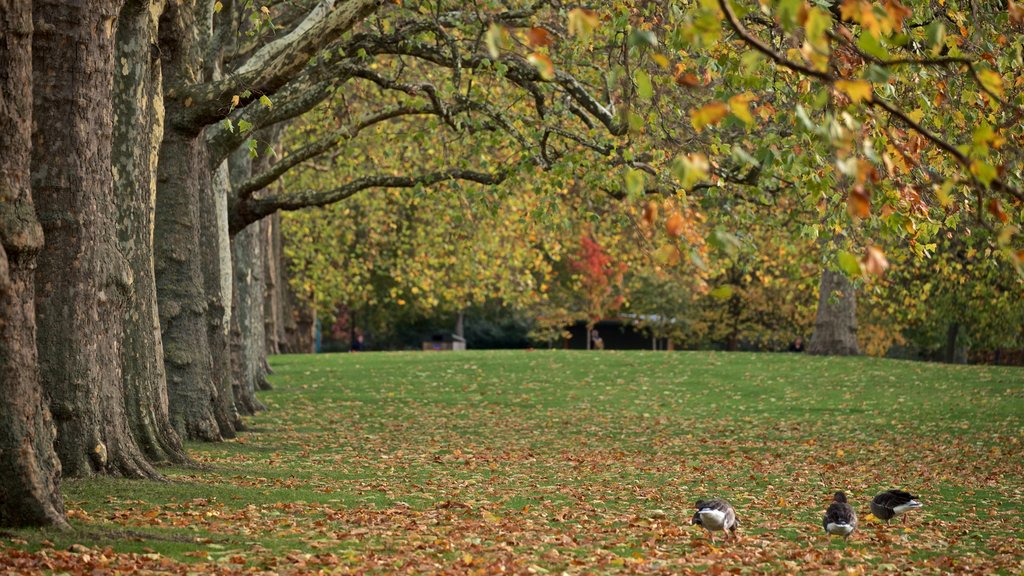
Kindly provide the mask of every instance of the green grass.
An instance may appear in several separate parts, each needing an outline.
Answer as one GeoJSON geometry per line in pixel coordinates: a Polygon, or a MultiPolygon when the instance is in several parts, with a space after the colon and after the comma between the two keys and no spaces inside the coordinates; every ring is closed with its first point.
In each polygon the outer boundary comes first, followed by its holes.
{"type": "Polygon", "coordinates": [[[820,358],[789,354],[519,351],[507,352],[345,354],[273,357],[275,389],[259,396],[271,409],[253,418],[239,441],[188,446],[206,469],[163,469],[170,483],[99,479],[65,481],[64,490],[76,533],[15,531],[7,546],[65,558],[59,551],[77,543],[116,554],[140,553],[133,562],[164,562],[163,569],[390,572],[534,571],[679,573],[734,568],[750,573],[804,570],[943,573],[967,568],[1013,574],[1024,570],[1024,478],[1021,439],[1024,428],[1024,370],[1007,368],[950,366],[871,359],[820,358]],[[712,544],[688,523],[696,498],[722,496],[734,502],[742,521],[742,541],[712,544]],[[867,518],[867,503],[876,491],[894,487],[910,489],[927,504],[904,524],[884,526],[867,518]],[[820,516],[836,489],[846,490],[861,517],[861,528],[846,546],[821,535],[820,516]],[[167,558],[201,565],[167,564],[167,558]]]}

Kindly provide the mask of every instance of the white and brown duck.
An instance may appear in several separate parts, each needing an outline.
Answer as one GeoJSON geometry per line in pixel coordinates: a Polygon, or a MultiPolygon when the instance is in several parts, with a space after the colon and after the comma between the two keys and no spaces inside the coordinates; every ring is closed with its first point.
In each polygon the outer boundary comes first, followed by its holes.
{"type": "Polygon", "coordinates": [[[835,493],[833,501],[827,510],[823,518],[822,525],[827,534],[832,535],[839,535],[846,539],[856,530],[857,524],[857,517],[853,508],[848,504],[846,496],[844,492],[840,491],[835,493]]]}
{"type": "Polygon", "coordinates": [[[738,538],[736,531],[740,524],[734,509],[730,503],[723,499],[712,499],[708,500],[699,500],[694,504],[697,510],[690,523],[700,526],[709,531],[710,538],[714,543],[714,531],[725,531],[727,535],[731,534],[734,540],[738,538]]]}
{"type": "MultiPolygon", "coordinates": [[[[922,507],[924,505],[916,499],[919,498],[908,492],[894,489],[885,491],[877,495],[873,500],[870,505],[871,512],[875,517],[888,523],[893,518],[897,516],[902,515],[911,510],[922,507]]],[[[907,520],[904,515],[904,522],[907,520]]]]}

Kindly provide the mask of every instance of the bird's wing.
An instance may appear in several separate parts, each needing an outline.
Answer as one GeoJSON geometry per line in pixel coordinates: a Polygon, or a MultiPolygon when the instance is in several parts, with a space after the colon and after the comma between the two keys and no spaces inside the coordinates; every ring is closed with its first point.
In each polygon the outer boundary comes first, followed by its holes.
{"type": "Polygon", "coordinates": [[[874,502],[879,505],[886,508],[893,509],[898,506],[906,504],[913,500],[915,497],[908,492],[897,490],[890,490],[885,492],[884,492],[875,497],[874,502]]]}

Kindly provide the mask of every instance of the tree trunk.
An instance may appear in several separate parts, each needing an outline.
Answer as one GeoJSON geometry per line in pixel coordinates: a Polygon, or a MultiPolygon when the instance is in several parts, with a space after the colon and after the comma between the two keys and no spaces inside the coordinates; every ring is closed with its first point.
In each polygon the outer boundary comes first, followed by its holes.
{"type": "Polygon", "coordinates": [[[215,413],[223,438],[234,438],[237,430],[244,430],[244,424],[236,408],[232,385],[233,373],[232,358],[230,348],[230,333],[232,309],[232,267],[230,241],[227,228],[227,196],[231,185],[226,162],[222,162],[214,175],[212,191],[202,195],[203,205],[201,224],[201,243],[204,248],[203,255],[204,286],[207,299],[207,333],[212,361],[212,374],[214,385],[218,392],[215,413]]]}
{"type": "Polygon", "coordinates": [[[309,354],[315,352],[315,330],[316,312],[312,305],[303,300],[295,291],[289,280],[288,263],[286,259],[282,266],[285,273],[284,288],[284,326],[285,330],[284,349],[285,353],[300,354],[309,354]]]}
{"type": "Polygon", "coordinates": [[[856,292],[852,283],[843,272],[829,269],[825,269],[822,274],[819,292],[819,301],[814,331],[807,348],[808,354],[823,355],[860,355],[857,339],[856,292]]]}
{"type": "Polygon", "coordinates": [[[157,38],[157,18],[164,1],[128,0],[118,17],[115,60],[120,64],[115,75],[114,94],[114,165],[119,247],[128,260],[134,279],[130,303],[124,313],[124,336],[121,356],[126,410],[131,428],[140,447],[150,461],[180,463],[189,462],[179,437],[170,422],[166,380],[157,306],[153,254],[153,213],[155,205],[158,149],[163,132],[162,78],[160,62],[151,49],[157,38]]]}
{"type": "Polygon", "coordinates": [[[953,364],[967,364],[967,348],[963,334],[963,325],[956,321],[952,321],[947,328],[947,338],[943,356],[945,362],[953,364]]]}
{"type": "Polygon", "coordinates": [[[265,241],[266,252],[265,263],[265,273],[266,291],[264,299],[265,305],[265,320],[266,350],[268,354],[282,354],[282,343],[284,339],[284,322],[283,285],[285,281],[281,268],[283,261],[280,214],[275,214],[263,221],[267,223],[267,235],[265,241]]]}
{"type": "Polygon", "coordinates": [[[21,0],[0,0],[0,91],[0,471],[0,526],[45,526],[68,527],[59,488],[61,466],[54,449],[53,425],[40,380],[36,340],[35,299],[35,271],[37,254],[43,245],[43,231],[36,217],[30,189],[32,106],[32,4],[21,0]]]}
{"type": "Polygon", "coordinates": [[[220,441],[224,418],[218,419],[220,397],[213,374],[213,362],[209,345],[205,281],[202,269],[203,253],[200,245],[201,207],[206,206],[202,194],[211,194],[210,172],[202,126],[191,125],[188,108],[193,104],[190,98],[178,96],[183,88],[203,80],[203,51],[209,34],[210,6],[184,1],[169,3],[160,19],[159,43],[164,75],[166,121],[164,135],[160,148],[154,236],[157,292],[172,422],[182,436],[193,440],[220,441]]]}
{"type": "Polygon", "coordinates": [[[262,329],[262,314],[255,314],[257,307],[262,313],[263,305],[262,299],[263,291],[262,284],[258,279],[262,271],[262,263],[259,257],[260,235],[259,225],[254,223],[233,237],[233,251],[235,294],[233,319],[232,344],[235,355],[236,404],[242,414],[251,414],[266,408],[256,399],[255,392],[264,376],[260,353],[264,344],[262,329]]]}
{"type": "Polygon", "coordinates": [[[47,243],[40,255],[36,280],[38,335],[41,374],[58,430],[56,448],[66,476],[84,476],[99,472],[136,477],[158,477],[133,439],[125,411],[120,355],[124,336],[124,310],[129,304],[134,282],[129,263],[118,247],[112,156],[113,120],[114,26],[122,2],[114,0],[93,0],[71,4],[54,0],[36,0],[33,5],[35,32],[33,38],[33,107],[32,189],[47,243]]]}

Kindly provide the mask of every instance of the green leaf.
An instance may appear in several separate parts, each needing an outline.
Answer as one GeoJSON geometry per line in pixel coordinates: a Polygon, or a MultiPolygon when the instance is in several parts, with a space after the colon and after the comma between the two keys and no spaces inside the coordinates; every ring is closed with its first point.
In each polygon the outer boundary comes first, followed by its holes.
{"type": "Polygon", "coordinates": [[[626,170],[624,179],[625,183],[626,193],[632,200],[643,196],[644,190],[644,175],[642,171],[630,168],[626,170]]]}
{"type": "Polygon", "coordinates": [[[840,269],[850,277],[856,278],[862,275],[859,259],[854,255],[845,251],[840,251],[838,255],[838,262],[840,269]]]}
{"type": "Polygon", "coordinates": [[[888,60],[890,55],[886,48],[871,34],[862,34],[858,39],[857,46],[866,53],[882,60],[888,60]]]}
{"type": "Polygon", "coordinates": [[[708,240],[709,244],[728,255],[734,257],[738,252],[742,244],[736,236],[720,228],[714,230],[708,240]]]}
{"type": "Polygon", "coordinates": [[[714,298],[722,300],[726,300],[732,297],[734,290],[731,285],[722,285],[710,291],[709,294],[714,298]]]}
{"type": "Polygon", "coordinates": [[[637,92],[640,98],[646,100],[652,98],[654,91],[650,76],[643,70],[638,70],[635,74],[635,80],[637,87],[637,92]]]}
{"type": "Polygon", "coordinates": [[[238,122],[238,128],[240,132],[246,132],[252,129],[253,125],[252,123],[241,118],[238,122]]]}
{"type": "Polygon", "coordinates": [[[937,55],[941,50],[945,42],[945,27],[942,21],[936,18],[926,29],[926,43],[931,49],[932,55],[937,55]]]}
{"type": "Polygon", "coordinates": [[[272,108],[273,104],[269,97],[265,95],[261,95],[259,99],[259,102],[264,106],[268,108],[272,108]]]}
{"type": "Polygon", "coordinates": [[[655,48],[658,44],[657,36],[654,32],[647,30],[633,29],[628,38],[628,45],[632,48],[639,48],[644,47],[655,48]]]}

